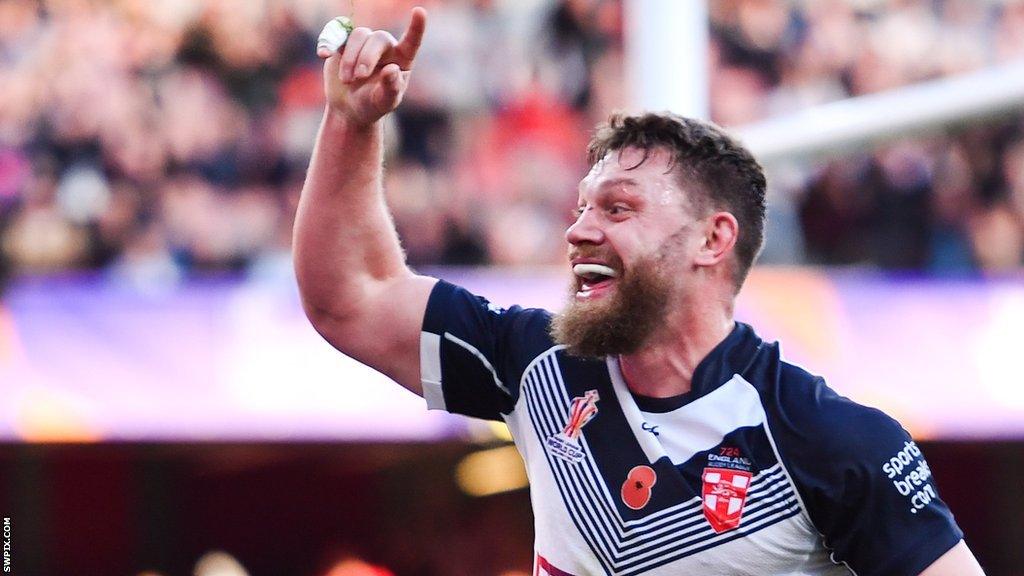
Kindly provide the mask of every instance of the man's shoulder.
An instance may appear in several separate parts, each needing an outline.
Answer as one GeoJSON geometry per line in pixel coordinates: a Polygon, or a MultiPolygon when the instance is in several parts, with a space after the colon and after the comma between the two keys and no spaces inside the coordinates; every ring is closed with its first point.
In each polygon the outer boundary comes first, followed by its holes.
{"type": "Polygon", "coordinates": [[[541,308],[525,308],[517,305],[510,308],[505,312],[510,316],[510,321],[509,326],[510,330],[521,333],[527,336],[538,337],[545,342],[549,343],[553,343],[550,333],[550,325],[554,315],[551,311],[541,308]]]}
{"type": "Polygon", "coordinates": [[[472,321],[493,330],[499,330],[508,335],[524,335],[544,338],[547,334],[553,313],[545,309],[537,308],[527,308],[517,305],[503,307],[458,285],[440,279],[436,284],[431,294],[424,319],[424,328],[429,331],[442,332],[453,324],[458,324],[459,320],[472,321]]]}
{"type": "Polygon", "coordinates": [[[824,378],[799,366],[776,357],[770,378],[760,378],[759,389],[770,427],[781,436],[807,443],[835,456],[878,449],[885,450],[896,442],[901,443],[908,435],[898,422],[880,409],[862,404],[839,393],[828,385],[824,378]]]}
{"type": "Polygon", "coordinates": [[[428,302],[422,324],[420,356],[425,391],[428,381],[436,388],[440,386],[430,407],[441,407],[449,411],[483,418],[496,419],[510,412],[517,401],[519,384],[525,371],[535,360],[554,345],[548,330],[552,316],[550,312],[542,309],[511,306],[506,309],[461,287],[442,280],[436,283],[428,302]]]}

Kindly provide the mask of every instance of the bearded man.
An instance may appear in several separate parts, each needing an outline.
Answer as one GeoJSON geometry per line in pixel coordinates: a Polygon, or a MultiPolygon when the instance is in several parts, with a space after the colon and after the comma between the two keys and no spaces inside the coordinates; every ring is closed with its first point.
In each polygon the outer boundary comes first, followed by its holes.
{"type": "Polygon", "coordinates": [[[335,347],[424,397],[429,408],[507,422],[528,469],[536,524],[535,573],[555,575],[619,574],[964,576],[982,573],[946,506],[939,499],[921,451],[894,419],[835,394],[821,379],[781,360],[777,344],[761,341],[751,327],[733,320],[733,302],[762,245],[766,185],[761,167],[747,150],[714,125],[669,114],[613,116],[588,147],[592,168],[580,183],[576,222],[566,231],[573,281],[569,304],[562,314],[516,307],[503,310],[453,284],[415,274],[407,267],[381,191],[382,118],[401,102],[426,25],[426,12],[417,8],[401,41],[382,31],[355,28],[342,46],[320,43],[328,103],[299,207],[295,233],[295,267],[306,311],[315,328],[335,347]]]}

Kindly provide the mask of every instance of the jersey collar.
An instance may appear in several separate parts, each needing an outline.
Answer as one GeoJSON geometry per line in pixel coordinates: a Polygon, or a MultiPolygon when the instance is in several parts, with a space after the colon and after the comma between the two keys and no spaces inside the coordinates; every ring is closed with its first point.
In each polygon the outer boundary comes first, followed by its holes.
{"type": "Polygon", "coordinates": [[[745,372],[755,358],[756,353],[763,342],[749,325],[739,322],[735,322],[734,328],[698,365],[694,372],[690,391],[680,395],[664,398],[657,398],[631,393],[636,404],[642,412],[655,413],[671,412],[711,392],[729,380],[735,374],[745,372]]]}

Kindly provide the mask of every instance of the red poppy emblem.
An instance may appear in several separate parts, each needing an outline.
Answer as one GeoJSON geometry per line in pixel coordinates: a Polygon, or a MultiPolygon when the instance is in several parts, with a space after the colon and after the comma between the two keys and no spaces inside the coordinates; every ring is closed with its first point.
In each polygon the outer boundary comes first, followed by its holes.
{"type": "Polygon", "coordinates": [[[645,465],[641,465],[635,467],[630,470],[621,488],[621,497],[626,506],[634,510],[639,510],[645,507],[651,498],[651,491],[657,480],[656,472],[650,467],[645,465]]]}
{"type": "Polygon", "coordinates": [[[702,489],[703,511],[706,518],[716,533],[720,533],[737,528],[740,524],[744,504],[752,476],[750,472],[739,470],[712,468],[705,468],[702,477],[703,484],[702,489]]]}

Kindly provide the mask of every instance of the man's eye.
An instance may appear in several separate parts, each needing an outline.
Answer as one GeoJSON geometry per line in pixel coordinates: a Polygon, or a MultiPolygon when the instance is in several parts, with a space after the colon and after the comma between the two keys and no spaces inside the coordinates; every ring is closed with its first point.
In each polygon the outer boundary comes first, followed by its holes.
{"type": "Polygon", "coordinates": [[[584,213],[585,209],[585,207],[578,207],[574,209],[573,209],[571,213],[572,217],[578,219],[584,213]]]}
{"type": "Polygon", "coordinates": [[[629,208],[623,205],[613,205],[608,208],[608,213],[612,215],[617,215],[622,214],[629,211],[629,208]]]}

